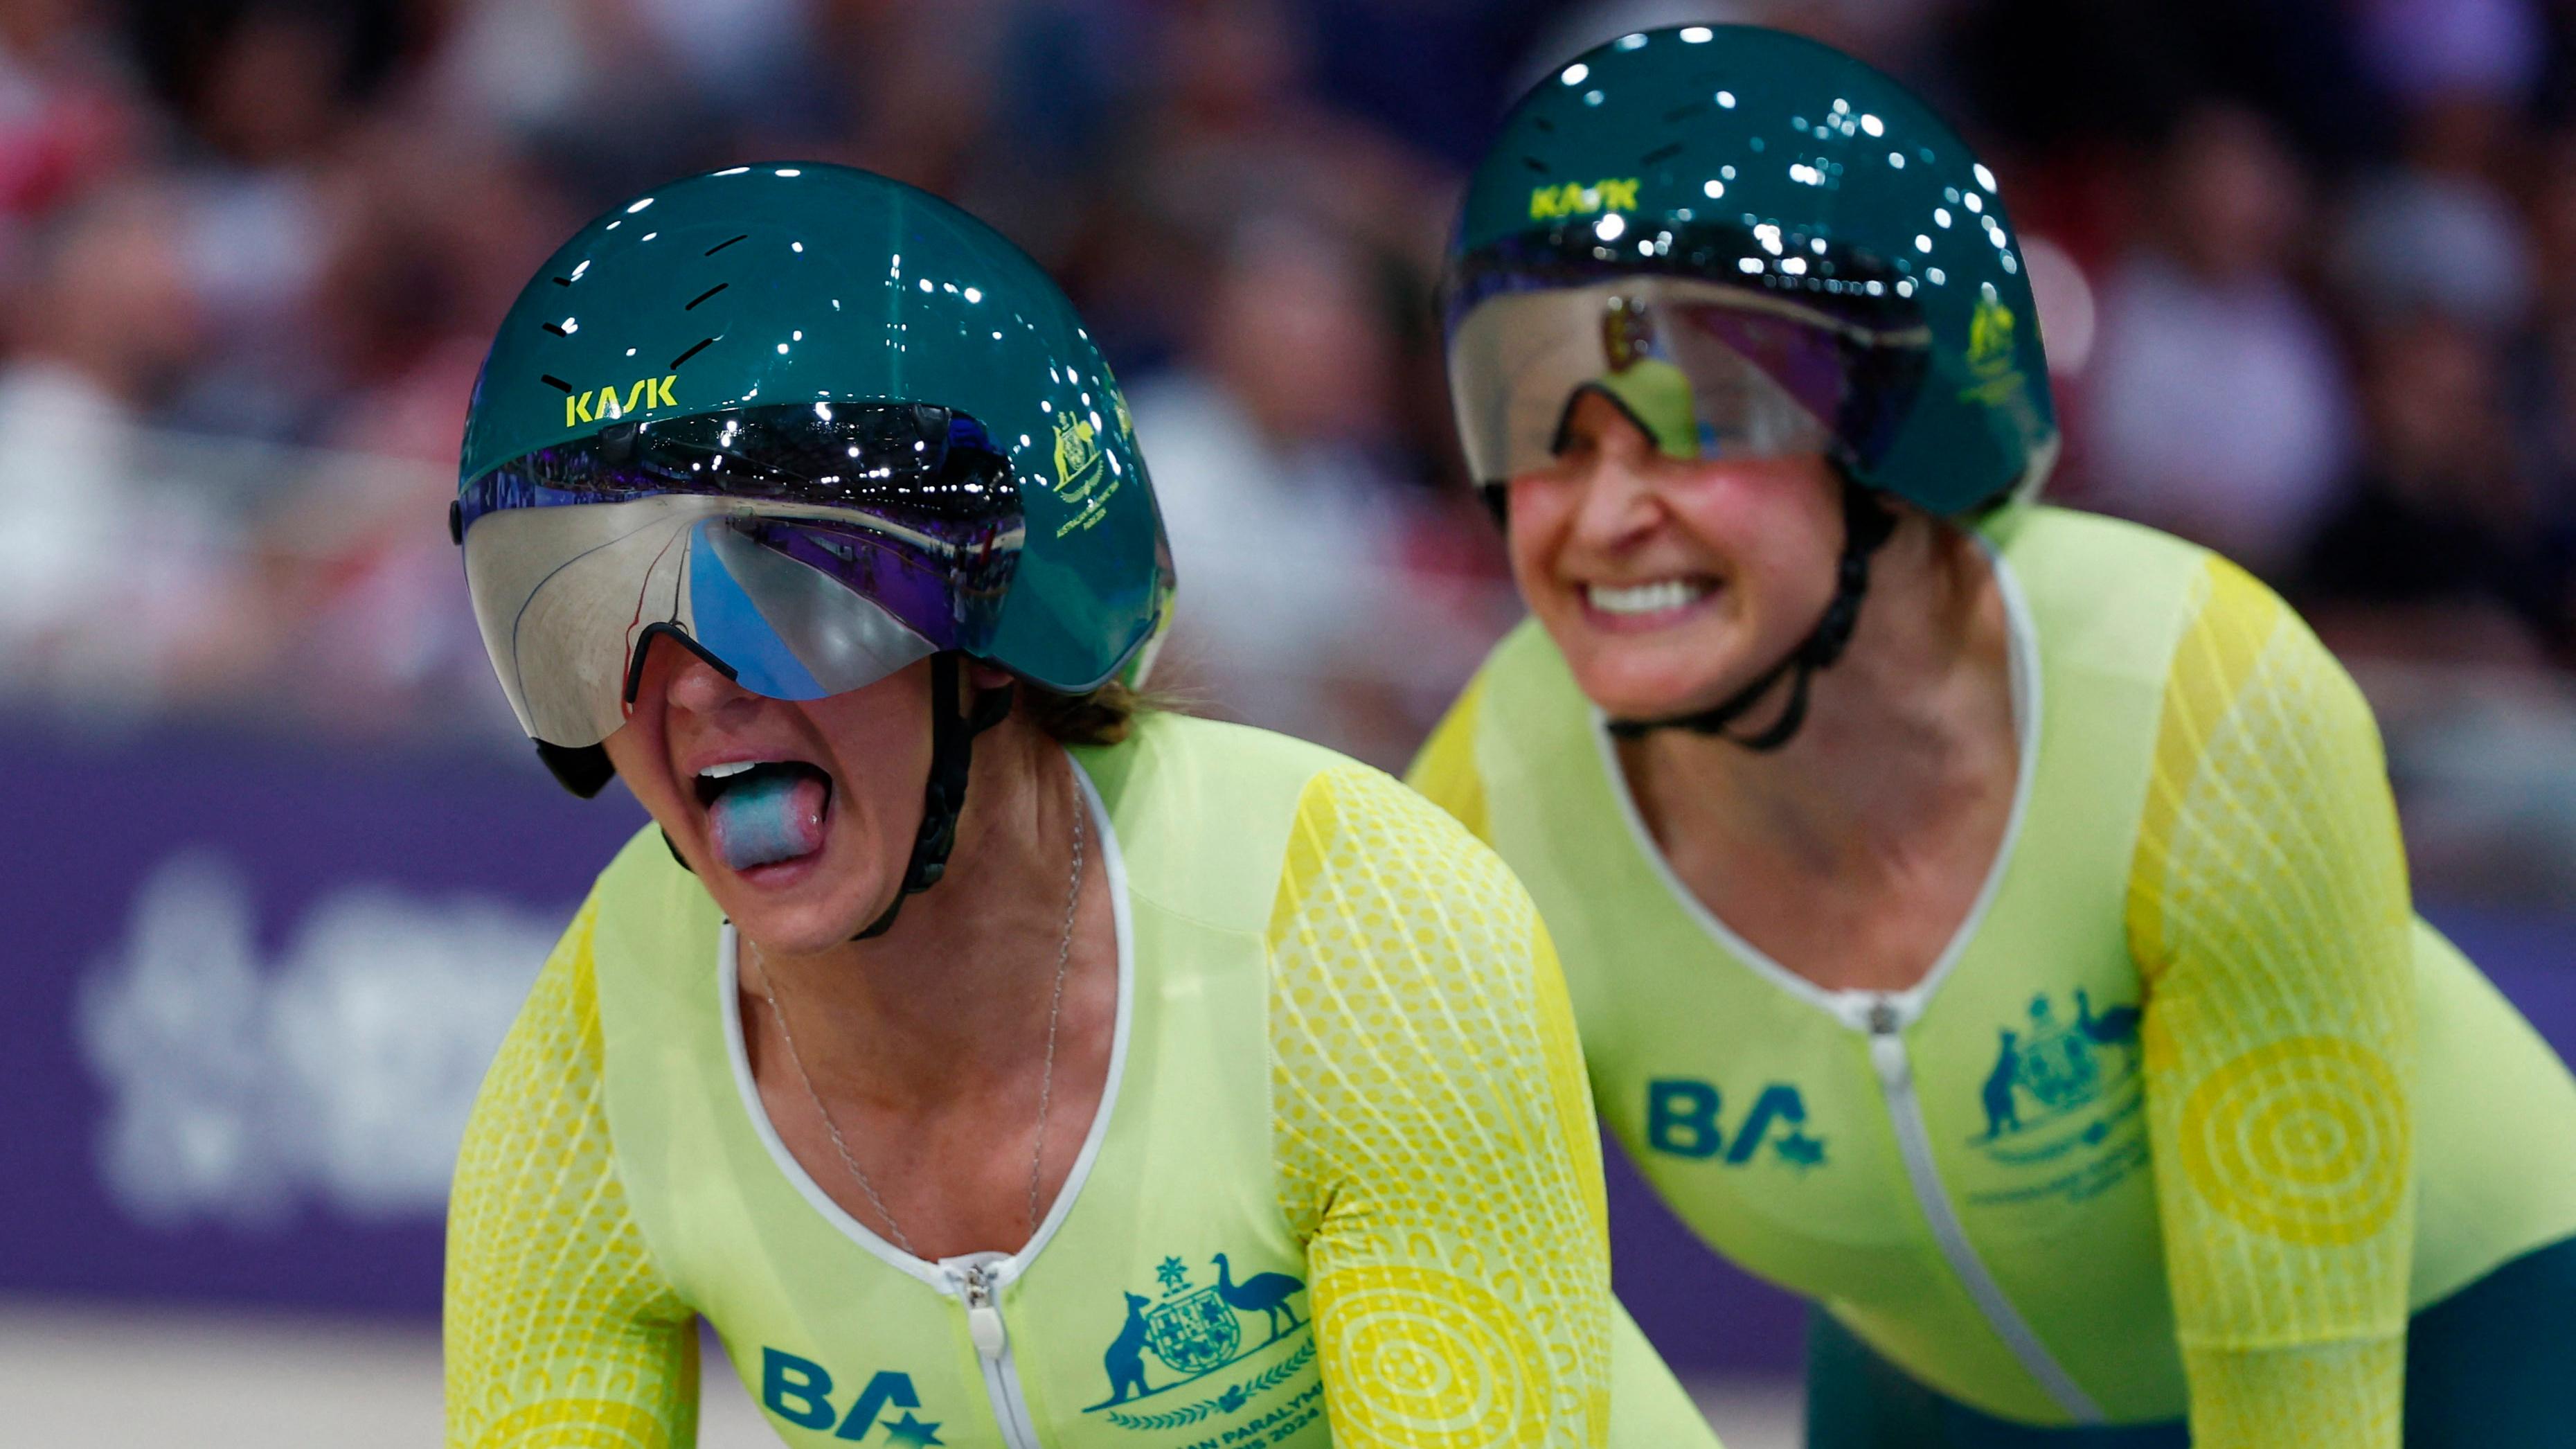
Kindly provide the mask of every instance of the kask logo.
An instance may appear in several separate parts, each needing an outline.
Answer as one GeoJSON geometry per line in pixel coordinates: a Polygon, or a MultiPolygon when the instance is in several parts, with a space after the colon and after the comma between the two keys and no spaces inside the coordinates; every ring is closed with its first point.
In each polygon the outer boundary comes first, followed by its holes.
{"type": "Polygon", "coordinates": [[[565,427],[602,421],[613,421],[633,412],[676,406],[674,391],[676,373],[656,378],[638,378],[627,387],[622,403],[618,388],[607,385],[596,390],[572,393],[565,398],[565,427]]]}
{"type": "Polygon", "coordinates": [[[911,1412],[922,1404],[909,1374],[883,1370],[873,1375],[851,1403],[846,1415],[838,1414],[831,1400],[835,1382],[832,1374],[817,1362],[765,1346],[762,1351],[761,1401],[764,1408],[784,1422],[806,1429],[834,1429],[834,1439],[865,1442],[883,1419],[884,1435],[874,1441],[898,1449],[924,1449],[947,1442],[938,1437],[939,1421],[924,1422],[911,1412]],[[884,1419],[888,1409],[902,1410],[900,1418],[884,1419]]]}
{"type": "Polygon", "coordinates": [[[1638,193],[1641,177],[1603,179],[1592,184],[1570,183],[1537,187],[1531,192],[1530,215],[1531,220],[1549,220],[1578,215],[1590,215],[1606,211],[1633,211],[1638,209],[1638,193]]]}

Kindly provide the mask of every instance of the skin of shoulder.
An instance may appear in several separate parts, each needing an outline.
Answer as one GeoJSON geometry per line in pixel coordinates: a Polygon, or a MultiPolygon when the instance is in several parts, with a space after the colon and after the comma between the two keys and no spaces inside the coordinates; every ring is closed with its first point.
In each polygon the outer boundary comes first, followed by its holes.
{"type": "Polygon", "coordinates": [[[1328,1402],[1338,1439],[1381,1443],[1408,1423],[1477,1421],[1462,1441],[1597,1446],[1607,1431],[1610,1324],[1605,1215],[1590,1099],[1555,953],[1527,895],[1494,855],[1420,798],[1378,772],[1346,764],[1315,773],[1300,798],[1269,927],[1273,1132],[1283,1215],[1308,1247],[1328,1402]],[[1455,1372],[1442,1384],[1397,1382],[1376,1367],[1407,1349],[1449,1362],[1455,1372]]]}

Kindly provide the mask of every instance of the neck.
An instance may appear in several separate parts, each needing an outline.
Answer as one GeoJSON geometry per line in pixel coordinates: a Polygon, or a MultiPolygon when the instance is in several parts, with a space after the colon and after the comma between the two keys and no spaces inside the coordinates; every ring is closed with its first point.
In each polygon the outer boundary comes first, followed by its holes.
{"type": "MultiPolygon", "coordinates": [[[[1910,510],[1872,564],[1870,588],[1849,648],[1839,662],[1814,676],[1807,722],[1786,746],[1759,754],[1721,738],[1670,728],[1621,746],[1623,764],[1654,834],[1669,847],[1676,834],[1754,848],[1803,870],[1841,879],[1873,857],[1888,856],[2012,777],[2018,746],[2013,723],[2007,621],[1994,571],[1974,538],[1910,510]]],[[[1785,681],[1743,727],[1758,728],[1786,695],[1785,681]]]]}
{"type": "Polygon", "coordinates": [[[906,1110],[979,1093],[1042,1058],[1066,925],[1076,811],[1082,810],[1083,896],[1099,889],[1101,847],[1062,748],[1017,714],[978,738],[954,851],[941,881],[907,900],[894,927],[883,936],[804,956],[771,955],[750,942],[741,954],[742,989],[754,999],[772,993],[787,1017],[802,1062],[818,1088],[906,1110]]]}

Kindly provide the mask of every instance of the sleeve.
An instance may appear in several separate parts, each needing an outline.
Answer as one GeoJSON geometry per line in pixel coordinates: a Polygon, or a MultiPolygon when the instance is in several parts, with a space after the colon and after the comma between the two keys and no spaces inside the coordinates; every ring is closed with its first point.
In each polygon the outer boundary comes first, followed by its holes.
{"type": "Polygon", "coordinates": [[[2411,907],[2395,813],[2374,722],[2357,689],[2293,612],[2252,577],[2213,556],[2169,677],[2128,906],[2128,933],[2147,985],[2142,1026],[2150,1131],[2169,1280],[2188,1383],[2193,1441],[2207,1449],[2308,1442],[2393,1449],[2399,1444],[2414,1205],[2412,1081],[2416,1027],[2410,951],[2411,907]]]}
{"type": "Polygon", "coordinates": [[[451,1449],[683,1449],[695,1443],[698,1377],[695,1317],[660,1274],[627,1207],[610,1146],[603,1096],[602,1042],[590,951],[595,905],[587,906],[555,950],[482,1086],[461,1151],[449,1211],[444,1323],[447,1443],[451,1449]]]}
{"type": "Polygon", "coordinates": [[[1612,1316],[1599,1145],[1570,1009],[1550,942],[1528,897],[1498,860],[1396,782],[1353,765],[1319,773],[1304,790],[1270,924],[1272,1098],[1282,1211],[1306,1248],[1333,1442],[1349,1449],[1476,1449],[1501,1444],[1599,1449],[1607,1434],[1612,1316]]]}
{"type": "Polygon", "coordinates": [[[1475,745],[1486,677],[1481,673],[1473,679],[1424,744],[1405,776],[1407,784],[1450,814],[1472,834],[1489,843],[1485,791],[1475,745]]]}

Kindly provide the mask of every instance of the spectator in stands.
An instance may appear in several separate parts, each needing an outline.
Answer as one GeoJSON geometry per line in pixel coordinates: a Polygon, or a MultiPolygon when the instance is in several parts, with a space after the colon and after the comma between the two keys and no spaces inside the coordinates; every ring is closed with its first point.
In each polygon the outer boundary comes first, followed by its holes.
{"type": "Polygon", "coordinates": [[[2440,661],[2537,665],[2565,638],[2571,619],[2565,549],[2539,508],[2539,496],[2521,467],[2492,348],[2476,331],[2456,320],[2428,310],[2405,323],[2377,329],[2368,338],[2364,390],[2369,438],[2358,469],[2307,551],[2297,586],[2312,622],[2338,650],[2440,661]]]}
{"type": "Polygon", "coordinates": [[[2268,122],[2249,111],[2210,104],[2185,117],[2164,153],[2148,213],[2155,220],[2145,242],[2118,263],[2104,286],[2098,346],[2088,390],[2093,400],[2091,456],[2098,505],[2211,545],[2260,573],[2278,574],[2297,557],[2349,454],[2350,402],[2334,342],[2288,273],[2308,211],[2308,182],[2268,122]]]}
{"type": "Polygon", "coordinates": [[[173,210],[163,190],[147,181],[109,187],[55,219],[30,243],[27,277],[16,304],[16,350],[0,380],[0,564],[0,676],[19,689],[126,698],[150,694],[162,681],[161,665],[194,627],[203,574],[218,556],[210,516],[184,493],[150,487],[134,426],[190,358],[198,339],[196,308],[173,239],[173,210]]]}
{"type": "Polygon", "coordinates": [[[1388,697],[1388,671],[1368,663],[1386,657],[1387,621],[1408,616],[1397,604],[1409,499],[1390,466],[1393,351],[1388,327],[1369,290],[1368,259],[1356,246],[1309,221],[1277,218],[1247,226],[1227,256],[1184,362],[1130,390],[1138,437],[1154,477],[1181,582],[1175,640],[1163,657],[1171,679],[1244,717],[1387,759],[1399,758],[1419,720],[1406,718],[1388,697]]]}

